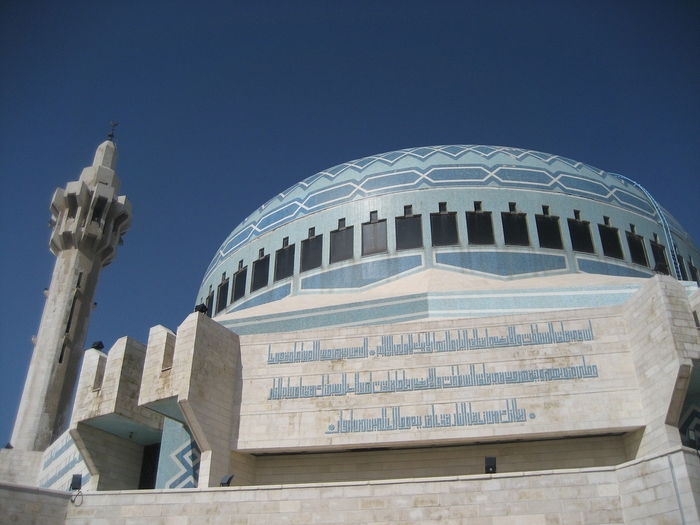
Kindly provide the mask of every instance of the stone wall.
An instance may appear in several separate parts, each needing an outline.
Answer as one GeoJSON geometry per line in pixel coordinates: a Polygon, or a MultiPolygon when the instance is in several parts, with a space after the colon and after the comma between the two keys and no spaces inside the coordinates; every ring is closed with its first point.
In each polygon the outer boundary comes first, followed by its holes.
{"type": "Polygon", "coordinates": [[[0,522],[16,525],[64,525],[67,507],[71,494],[62,492],[16,485],[0,482],[0,522]]]}
{"type": "Polygon", "coordinates": [[[83,457],[92,469],[93,485],[88,488],[100,490],[114,490],[138,488],[144,447],[132,441],[81,423],[77,429],[79,436],[72,431],[79,444],[78,448],[84,452],[83,457]],[[95,479],[98,486],[94,487],[95,479]]]}
{"type": "Polygon", "coordinates": [[[264,455],[256,457],[255,484],[262,485],[293,483],[330,482],[414,478],[484,474],[485,457],[496,457],[498,473],[611,466],[626,462],[623,436],[602,436],[585,438],[549,440],[537,442],[514,442],[461,446],[374,450],[331,453],[264,455]]]}
{"type": "Polygon", "coordinates": [[[616,467],[433,478],[335,483],[262,486],[139,492],[131,491],[86,494],[82,506],[69,506],[66,525],[159,525],[220,524],[225,525],[337,523],[351,524],[382,523],[422,523],[438,521],[449,524],[492,525],[604,524],[620,522],[642,523],[640,502],[644,504],[647,522],[675,524],[682,522],[678,504],[679,498],[684,502],[683,512],[686,525],[699,525],[697,508],[686,506],[689,500],[683,490],[683,478],[676,469],[678,491],[673,484],[668,459],[676,466],[683,461],[684,451],[678,449],[674,453],[660,455],[616,467]],[[639,474],[643,475],[635,487],[629,482],[639,474]]]}
{"type": "Polygon", "coordinates": [[[88,349],[85,353],[76,393],[76,402],[73,410],[72,421],[74,427],[80,421],[87,421],[99,418],[127,418],[134,432],[159,432],[162,427],[161,416],[138,405],[140,389],[143,372],[146,348],[143,344],[129,337],[121,337],[106,353],[93,349],[88,349]],[[135,427],[144,427],[142,431],[135,427]]]}
{"type": "Polygon", "coordinates": [[[674,453],[651,458],[650,460],[634,461],[620,467],[617,471],[620,495],[623,509],[624,523],[635,525],[650,523],[663,524],[698,523],[698,502],[691,486],[691,477],[696,480],[700,473],[700,462],[691,457],[691,451],[678,449],[674,453]]]}
{"type": "Polygon", "coordinates": [[[238,336],[204,314],[194,313],[188,316],[178,328],[176,335],[161,326],[152,328],[149,337],[139,398],[139,404],[185,424],[195,440],[200,453],[198,486],[217,486],[222,478],[229,473],[232,431],[237,419],[237,409],[233,402],[241,396],[235,390],[240,389],[239,348],[238,336]]]}
{"type": "Polygon", "coordinates": [[[692,450],[684,449],[684,457],[687,465],[688,481],[692,495],[692,499],[690,499],[686,492],[683,496],[683,501],[684,505],[694,505],[696,509],[700,509],[700,453],[696,450],[692,450]]]}
{"type": "Polygon", "coordinates": [[[245,336],[241,336],[241,358],[243,374],[239,433],[231,448],[241,452],[266,453],[401,446],[449,445],[500,440],[535,439],[627,432],[644,427],[645,418],[622,309],[611,307],[472,319],[426,320],[405,324],[245,336]]]}
{"type": "Polygon", "coordinates": [[[677,281],[667,276],[657,276],[649,281],[623,306],[629,337],[629,344],[638,382],[647,425],[644,432],[635,435],[635,445],[640,457],[680,446],[681,442],[678,425],[692,370],[692,359],[700,359],[700,346],[686,291],[677,281]]]}
{"type": "Polygon", "coordinates": [[[0,451],[0,480],[4,482],[32,486],[36,485],[40,466],[42,459],[42,452],[24,451],[13,449],[2,448],[0,451]]]}

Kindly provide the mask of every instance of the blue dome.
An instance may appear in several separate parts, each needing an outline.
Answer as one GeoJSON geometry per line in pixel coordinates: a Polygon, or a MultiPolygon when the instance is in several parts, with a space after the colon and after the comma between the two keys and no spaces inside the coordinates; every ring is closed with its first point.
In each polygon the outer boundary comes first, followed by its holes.
{"type": "Polygon", "coordinates": [[[656,214],[647,197],[636,187],[605,171],[577,161],[551,154],[517,148],[477,145],[447,145],[404,149],[367,157],[344,163],[318,173],[296,184],[265,203],[235,228],[218,250],[206,273],[205,279],[226,257],[244,244],[265,233],[304,215],[366,197],[432,187],[504,187],[566,193],[617,205],[653,218],[656,214]]]}
{"type": "Polygon", "coordinates": [[[217,251],[203,279],[197,302],[207,302],[215,315],[231,313],[292,297],[363,290],[430,268],[496,279],[518,279],[576,273],[590,273],[626,277],[650,277],[658,266],[666,267],[681,280],[697,280],[698,250],[682,227],[642,188],[630,179],[561,156],[516,148],[476,145],[448,145],[405,149],[354,160],[317,173],[272,198],[236,227],[217,251]],[[397,241],[397,228],[405,209],[423,220],[416,224],[418,243],[408,248],[397,241]],[[435,241],[432,218],[443,212],[454,215],[450,242],[435,241]],[[487,243],[469,233],[470,214],[482,211],[482,203],[490,224],[487,243]],[[365,227],[373,221],[384,222],[380,249],[365,250],[365,227]],[[345,234],[346,255],[337,258],[332,252],[333,239],[346,227],[356,233],[345,234]],[[313,265],[305,264],[302,253],[314,236],[322,236],[313,265]],[[521,218],[522,239],[512,241],[508,224],[515,214],[521,218]],[[575,222],[584,228],[577,234],[575,222]],[[582,249],[579,236],[586,236],[582,249]],[[278,263],[284,265],[284,271],[278,271],[278,263]]]}

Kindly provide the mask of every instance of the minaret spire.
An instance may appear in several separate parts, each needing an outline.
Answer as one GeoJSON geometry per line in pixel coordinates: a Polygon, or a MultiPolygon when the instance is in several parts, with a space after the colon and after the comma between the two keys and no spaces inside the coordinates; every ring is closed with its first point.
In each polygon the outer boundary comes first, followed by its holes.
{"type": "Polygon", "coordinates": [[[111,121],[110,123],[111,129],[109,134],[108,135],[108,140],[111,142],[113,142],[114,136],[114,131],[115,127],[119,124],[117,121],[111,121]]]}
{"type": "Polygon", "coordinates": [[[119,196],[120,181],[114,170],[118,155],[113,139],[116,122],[112,122],[109,138],[97,148],[92,166],[84,168],[78,180],[68,183],[65,189],[57,188],[51,203],[52,218],[50,223],[53,227],[49,244],[51,250],[57,258],[11,441],[16,450],[42,451],[67,428],[86,335],[100,271],[114,259],[118,245],[131,224],[131,205],[126,196],[119,196]]]}

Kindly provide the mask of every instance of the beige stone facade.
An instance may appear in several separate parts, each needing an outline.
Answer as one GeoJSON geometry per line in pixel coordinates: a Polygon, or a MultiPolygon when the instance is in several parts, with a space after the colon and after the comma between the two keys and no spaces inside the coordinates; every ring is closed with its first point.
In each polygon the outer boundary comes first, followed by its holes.
{"type": "MultiPolygon", "coordinates": [[[[649,279],[629,301],[618,307],[562,311],[540,315],[425,321],[415,323],[239,337],[201,313],[191,314],[174,333],[162,327],[152,328],[147,348],[129,339],[120,340],[107,356],[94,350],[85,358],[71,434],[91,476],[79,506],[63,500],[66,524],[273,523],[392,523],[436,521],[485,524],[700,523],[700,458],[692,447],[683,446],[678,421],[694,363],[700,360],[700,332],[694,321],[700,290],[688,297],[685,288],[668,276],[649,279]],[[115,414],[157,431],[162,419],[178,414],[201,450],[198,488],[135,491],[144,446],[98,422],[115,414]],[[464,329],[471,340],[471,348],[462,351],[454,340],[464,329]],[[485,457],[496,457],[497,473],[484,474],[485,457]],[[217,487],[226,474],[235,474],[230,487],[217,487]]],[[[42,492],[49,505],[57,505],[52,492],[42,492]]]]}
{"type": "Polygon", "coordinates": [[[1,486],[3,509],[14,522],[53,525],[158,525],[221,524],[225,525],[335,523],[357,524],[372,523],[431,523],[500,525],[523,524],[664,524],[697,523],[697,478],[690,480],[685,464],[697,472],[700,464],[694,451],[679,450],[609,467],[571,469],[565,468],[486,475],[448,476],[353,482],[307,483],[184,490],[93,492],[83,494],[77,504],[66,501],[67,495],[55,491],[1,486]],[[12,498],[18,490],[21,498],[12,498]]]}

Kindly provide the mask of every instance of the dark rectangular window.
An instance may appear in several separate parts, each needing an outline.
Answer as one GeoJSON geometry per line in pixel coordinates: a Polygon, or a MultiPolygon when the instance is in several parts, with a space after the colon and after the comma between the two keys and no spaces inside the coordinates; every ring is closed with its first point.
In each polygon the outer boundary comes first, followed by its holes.
{"type": "Polygon", "coordinates": [[[571,242],[573,250],[577,252],[588,253],[594,254],[595,252],[590,227],[590,223],[587,221],[581,220],[578,210],[575,210],[575,219],[567,219],[571,242]]]}
{"type": "Polygon", "coordinates": [[[688,277],[685,266],[684,261],[681,255],[677,253],[677,256],[679,267],[681,274],[681,280],[686,281],[688,280],[688,277]]]}
{"type": "Polygon", "coordinates": [[[270,259],[269,254],[263,256],[261,252],[262,257],[255,261],[253,263],[251,286],[251,292],[255,291],[266,286],[267,286],[269,278],[269,265],[270,259]]]}
{"type": "Polygon", "coordinates": [[[60,364],[63,362],[67,348],[67,344],[65,343],[63,343],[59,357],[58,362],[60,364]]]}
{"type": "Polygon", "coordinates": [[[78,206],[77,195],[73,193],[66,194],[67,206],[68,204],[67,218],[75,219],[77,212],[78,206]]]}
{"type": "Polygon", "coordinates": [[[284,247],[276,251],[275,258],[274,281],[277,281],[292,276],[294,268],[295,247],[294,243],[293,245],[284,247]]]}
{"type": "Polygon", "coordinates": [[[457,227],[457,223],[456,212],[447,212],[447,203],[441,202],[439,205],[439,213],[431,213],[430,218],[432,246],[443,246],[458,245],[459,241],[457,227]]]}
{"type": "Polygon", "coordinates": [[[69,334],[71,327],[75,310],[77,299],[77,295],[73,297],[73,298],[69,315],[68,320],[66,325],[65,334],[69,334]]]}
{"type": "Polygon", "coordinates": [[[414,216],[395,217],[396,235],[396,246],[397,250],[402,250],[418,248],[422,248],[423,244],[422,233],[422,224],[421,215],[412,215],[414,216]]]}
{"type": "Polygon", "coordinates": [[[530,246],[527,224],[526,214],[517,212],[515,203],[509,203],[509,212],[502,212],[502,220],[505,244],[519,246],[530,246]]]}
{"type": "Polygon", "coordinates": [[[370,217],[370,222],[362,224],[362,256],[387,252],[387,223],[386,219],[378,220],[377,212],[371,212],[370,217]]]}
{"type": "Polygon", "coordinates": [[[631,257],[633,263],[643,266],[648,267],[649,265],[646,253],[644,247],[643,237],[632,232],[625,232],[631,257]]]}
{"type": "Polygon", "coordinates": [[[354,258],[354,229],[352,226],[348,227],[345,226],[345,218],[338,220],[338,229],[330,233],[330,263],[334,263],[354,258]]]}
{"type": "Polygon", "coordinates": [[[216,306],[216,314],[226,308],[228,297],[229,283],[229,279],[225,279],[218,287],[218,292],[216,306]]]}
{"type": "Polygon", "coordinates": [[[467,211],[466,214],[468,240],[468,244],[473,245],[494,245],[495,241],[492,218],[492,212],[482,211],[481,202],[478,201],[474,203],[474,211],[467,211]]]}
{"type": "Polygon", "coordinates": [[[158,470],[158,462],[160,451],[160,443],[153,444],[144,446],[138,489],[154,489],[156,485],[157,474],[158,470]]]}
{"type": "Polygon", "coordinates": [[[107,199],[104,197],[98,197],[95,206],[93,210],[92,221],[98,222],[101,220],[106,208],[107,204],[107,199]]]}
{"type": "Polygon", "coordinates": [[[207,297],[205,303],[207,310],[207,316],[211,317],[213,313],[214,303],[214,293],[211,289],[211,286],[210,288],[209,294],[207,297]]]}
{"type": "Polygon", "coordinates": [[[689,262],[689,266],[691,279],[692,280],[698,283],[699,287],[700,285],[700,277],[698,271],[698,269],[693,265],[692,258],[689,262]]]}
{"type": "Polygon", "coordinates": [[[620,241],[618,230],[617,228],[603,224],[598,224],[604,256],[610,257],[623,260],[624,258],[620,241]]]}
{"type": "Polygon", "coordinates": [[[301,258],[300,271],[303,272],[316,268],[321,267],[322,263],[322,235],[317,236],[313,236],[301,242],[301,258]]]}
{"type": "Polygon", "coordinates": [[[654,261],[654,271],[665,274],[666,275],[670,275],[668,264],[666,257],[665,251],[665,247],[657,242],[651,241],[650,245],[652,249],[652,254],[654,261]]]}
{"type": "Polygon", "coordinates": [[[233,286],[232,297],[231,302],[237,301],[245,296],[246,285],[247,275],[247,267],[242,267],[233,275],[233,286]]]}
{"type": "Polygon", "coordinates": [[[559,222],[559,217],[548,215],[536,215],[535,216],[540,247],[554,249],[563,249],[563,245],[559,222]]]}

